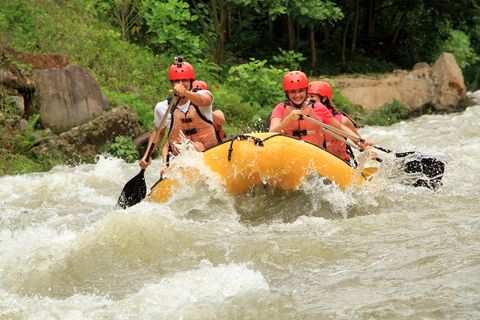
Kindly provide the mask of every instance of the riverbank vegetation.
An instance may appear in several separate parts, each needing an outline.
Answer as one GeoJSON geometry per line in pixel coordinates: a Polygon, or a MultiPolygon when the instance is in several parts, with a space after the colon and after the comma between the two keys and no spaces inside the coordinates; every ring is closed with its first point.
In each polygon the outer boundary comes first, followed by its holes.
{"type": "MultiPolygon", "coordinates": [[[[197,78],[206,81],[215,97],[215,105],[225,112],[227,120],[226,131],[231,134],[262,129],[267,115],[276,104],[285,98],[281,88],[283,74],[288,70],[302,69],[314,79],[346,73],[373,74],[388,72],[398,68],[410,68],[418,61],[433,62],[443,50],[452,52],[463,70],[470,90],[480,88],[480,7],[474,0],[421,1],[391,0],[351,0],[323,1],[301,0],[294,1],[226,0],[164,0],[8,0],[0,6],[0,46],[3,62],[8,61],[27,71],[29,66],[17,60],[12,52],[53,53],[68,56],[71,64],[78,64],[87,69],[95,76],[111,105],[128,104],[138,115],[143,129],[151,129],[154,103],[167,97],[170,85],[166,79],[167,71],[174,55],[181,54],[194,65],[197,78]]],[[[365,115],[362,110],[352,105],[337,90],[333,95],[337,106],[357,117],[361,124],[387,124],[405,118],[405,109],[397,104],[372,115],[365,115]]],[[[39,161],[32,156],[26,156],[35,163],[39,161]]],[[[3,167],[3,173],[13,172],[3,167]]],[[[16,172],[30,171],[19,168],[16,172]]],[[[50,159],[45,163],[55,163],[50,159]]]]}

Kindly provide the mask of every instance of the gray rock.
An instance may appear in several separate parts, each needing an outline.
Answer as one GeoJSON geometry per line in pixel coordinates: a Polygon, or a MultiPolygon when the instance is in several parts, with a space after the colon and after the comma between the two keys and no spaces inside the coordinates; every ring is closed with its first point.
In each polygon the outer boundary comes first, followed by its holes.
{"type": "Polygon", "coordinates": [[[36,70],[34,72],[34,79],[37,89],[37,94],[39,98],[40,106],[39,111],[42,125],[50,128],[57,132],[61,132],[82,124],[86,123],[100,115],[109,106],[103,97],[99,86],[93,77],[78,66],[68,66],[64,68],[55,68],[36,70]]]}
{"type": "Polygon", "coordinates": [[[104,150],[105,145],[113,142],[116,136],[128,136],[133,138],[140,133],[137,116],[131,108],[127,106],[120,106],[107,112],[83,125],[76,127],[62,133],[56,138],[49,141],[46,146],[35,149],[39,152],[50,152],[59,151],[65,155],[67,159],[91,159],[96,155],[104,150]]]}

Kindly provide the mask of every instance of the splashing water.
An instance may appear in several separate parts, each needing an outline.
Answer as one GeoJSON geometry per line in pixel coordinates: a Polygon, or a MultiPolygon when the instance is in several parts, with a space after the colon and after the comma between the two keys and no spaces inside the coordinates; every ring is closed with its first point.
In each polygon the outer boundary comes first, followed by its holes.
{"type": "MultiPolygon", "coordinates": [[[[442,187],[436,191],[424,188],[415,188],[404,183],[392,155],[378,152],[384,161],[376,175],[359,190],[343,190],[320,179],[307,179],[297,191],[284,193],[261,186],[234,198],[226,192],[219,177],[202,165],[202,155],[185,146],[170,174],[176,179],[187,183],[165,204],[143,202],[126,210],[114,206],[124,183],[138,173],[139,167],[111,157],[100,157],[97,163],[72,167],[62,166],[45,173],[0,177],[0,319],[267,319],[478,318],[480,294],[480,233],[480,217],[476,199],[480,196],[480,106],[473,106],[460,113],[447,115],[428,115],[388,127],[365,127],[361,133],[377,144],[399,152],[416,150],[422,153],[449,156],[442,187]],[[194,180],[182,173],[193,168],[199,172],[194,180]]],[[[160,161],[154,161],[146,173],[147,186],[152,186],[159,177],[160,161]]],[[[472,95],[480,101],[480,91],[472,95]]]]}

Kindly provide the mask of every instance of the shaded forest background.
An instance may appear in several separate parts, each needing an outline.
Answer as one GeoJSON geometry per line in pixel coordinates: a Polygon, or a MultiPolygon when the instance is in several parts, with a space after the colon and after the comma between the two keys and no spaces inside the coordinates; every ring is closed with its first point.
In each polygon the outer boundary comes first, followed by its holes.
{"type": "Polygon", "coordinates": [[[241,0],[184,1],[180,0],[8,0],[0,7],[0,31],[2,47],[9,47],[22,52],[39,52],[69,55],[71,63],[78,63],[92,72],[113,104],[126,103],[134,107],[146,127],[150,126],[152,106],[167,95],[169,84],[166,80],[167,69],[175,55],[181,54],[194,65],[198,78],[208,81],[215,95],[218,106],[225,109],[237,127],[253,123],[254,118],[260,118],[282,99],[281,78],[287,69],[301,69],[313,77],[329,76],[345,73],[384,73],[399,68],[410,68],[418,61],[432,62],[444,51],[452,52],[462,68],[469,88],[473,90],[480,86],[480,6],[476,0],[415,1],[411,0],[336,0],[271,0],[267,1],[241,0]]]}
{"type": "MultiPolygon", "coordinates": [[[[0,64],[13,64],[26,72],[32,67],[16,59],[14,52],[31,53],[51,53],[69,56],[70,63],[81,65],[94,75],[112,105],[127,104],[133,108],[139,117],[142,128],[146,130],[153,126],[153,105],[167,97],[170,86],[166,76],[175,55],[182,55],[194,66],[197,78],[207,81],[215,98],[215,106],[226,112],[227,122],[226,130],[233,133],[262,128],[265,118],[277,103],[283,100],[282,79],[287,70],[301,69],[312,78],[330,77],[341,74],[380,74],[401,68],[409,69],[420,60],[431,64],[443,52],[452,52],[463,71],[468,89],[473,90],[480,88],[480,6],[477,0],[294,0],[214,0],[210,1],[188,0],[4,0],[0,6],[0,64]]],[[[334,100],[338,106],[348,112],[361,113],[334,90],[334,100]]]]}

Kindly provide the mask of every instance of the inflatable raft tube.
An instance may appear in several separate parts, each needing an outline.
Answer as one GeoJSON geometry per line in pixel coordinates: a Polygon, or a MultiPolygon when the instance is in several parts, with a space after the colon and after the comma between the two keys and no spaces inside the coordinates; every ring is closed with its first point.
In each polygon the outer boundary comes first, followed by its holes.
{"type": "MultiPolygon", "coordinates": [[[[233,195],[242,193],[256,186],[266,184],[273,188],[284,190],[294,190],[298,188],[304,179],[313,174],[322,177],[344,189],[351,186],[357,187],[363,184],[366,180],[364,176],[353,168],[346,162],[323,149],[299,139],[276,133],[251,133],[237,136],[203,152],[204,165],[219,175],[227,191],[233,195]]],[[[149,201],[166,202],[170,197],[175,188],[181,188],[178,182],[170,179],[164,179],[154,186],[149,195],[149,201]]]]}

